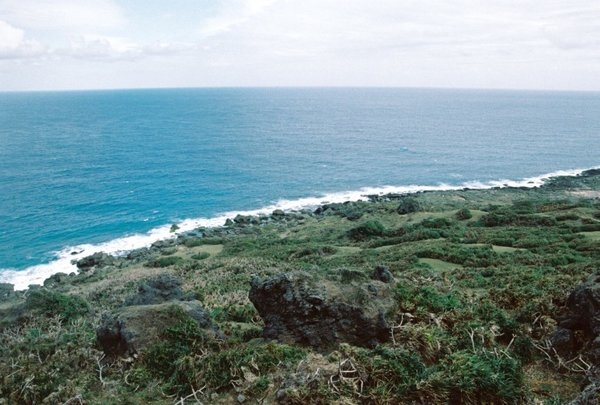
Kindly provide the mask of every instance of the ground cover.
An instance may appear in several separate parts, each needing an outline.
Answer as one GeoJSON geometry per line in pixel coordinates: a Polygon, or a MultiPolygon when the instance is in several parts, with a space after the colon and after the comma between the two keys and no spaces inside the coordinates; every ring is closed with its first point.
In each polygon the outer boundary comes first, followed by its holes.
{"type": "Polygon", "coordinates": [[[371,202],[324,205],[313,212],[276,213],[259,218],[237,218],[221,228],[201,229],[120,258],[95,257],[73,275],[55,274],[43,286],[16,293],[4,285],[0,292],[0,398],[6,403],[174,404],[179,403],[462,403],[466,404],[565,403],[577,395],[593,365],[584,352],[573,358],[560,358],[546,342],[566,310],[567,297],[574,288],[600,269],[600,202],[595,192],[600,189],[600,176],[595,171],[582,176],[553,179],[540,189],[505,189],[428,192],[407,196],[373,197],[371,202]],[[339,342],[325,349],[294,341],[284,335],[265,340],[262,330],[267,323],[248,298],[252,282],[271,280],[284,274],[308,280],[305,284],[293,284],[289,293],[315,303],[343,301],[335,310],[344,313],[366,307],[367,313],[385,300],[380,314],[389,331],[384,340],[373,345],[339,342]],[[116,356],[106,354],[95,335],[104,318],[150,296],[162,294],[166,290],[178,300],[200,303],[219,333],[208,332],[185,314],[173,312],[175,322],[163,330],[149,346],[137,352],[116,356]]]}

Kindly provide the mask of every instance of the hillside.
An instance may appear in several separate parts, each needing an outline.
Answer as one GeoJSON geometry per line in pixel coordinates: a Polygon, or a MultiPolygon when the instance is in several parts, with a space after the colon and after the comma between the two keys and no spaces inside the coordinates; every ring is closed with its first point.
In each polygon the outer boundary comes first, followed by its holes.
{"type": "Polygon", "coordinates": [[[223,403],[344,404],[362,403],[549,404],[567,403],[580,395],[594,398],[594,372],[600,358],[593,340],[600,334],[586,303],[594,298],[595,275],[600,268],[600,171],[593,170],[574,177],[556,177],[539,188],[505,188],[418,193],[411,195],[372,196],[369,201],[331,204],[299,212],[275,212],[269,216],[232,218],[221,228],[197,229],[119,258],[97,253],[78,262],[78,274],[56,274],[40,286],[16,293],[10,285],[0,285],[0,403],[127,404],[223,403]]]}

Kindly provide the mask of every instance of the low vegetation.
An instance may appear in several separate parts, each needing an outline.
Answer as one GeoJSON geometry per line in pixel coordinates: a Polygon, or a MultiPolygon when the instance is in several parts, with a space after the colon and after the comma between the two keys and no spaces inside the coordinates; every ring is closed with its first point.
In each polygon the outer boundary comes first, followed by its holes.
{"type": "Polygon", "coordinates": [[[152,247],[73,274],[54,276],[43,285],[19,293],[3,287],[0,299],[0,403],[129,404],[251,403],[320,404],[396,404],[552,404],[565,403],[577,396],[591,366],[587,358],[563,359],[546,344],[564,310],[569,292],[600,268],[600,201],[575,191],[600,190],[600,175],[593,172],[581,176],[555,179],[539,189],[505,189],[429,192],[406,196],[374,197],[371,202],[326,205],[313,212],[279,213],[268,217],[238,218],[222,228],[202,229],[152,247]],[[263,321],[248,298],[251,277],[267,278],[285,272],[302,271],[323,284],[353,285],[368,282],[377,266],[384,266],[392,275],[393,306],[383,315],[389,326],[389,341],[374,347],[355,347],[343,341],[325,353],[284,340],[270,341],[262,338],[263,321]],[[186,314],[174,312],[175,325],[160,332],[159,339],[142,351],[121,356],[106,356],[95,337],[102,315],[125,305],[153,302],[150,296],[172,286],[179,300],[199,300],[220,332],[210,334],[186,314]]]}

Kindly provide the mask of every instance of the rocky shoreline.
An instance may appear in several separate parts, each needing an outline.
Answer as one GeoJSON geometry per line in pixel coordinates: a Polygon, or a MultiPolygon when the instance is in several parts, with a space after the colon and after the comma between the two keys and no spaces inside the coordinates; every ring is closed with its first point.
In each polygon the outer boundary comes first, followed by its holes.
{"type": "Polygon", "coordinates": [[[594,403],[600,393],[597,316],[600,261],[600,201],[595,193],[600,190],[600,170],[590,170],[578,176],[553,178],[540,188],[509,188],[421,192],[409,195],[369,196],[369,200],[321,205],[317,209],[230,218],[222,227],[196,229],[117,258],[100,252],[76,261],[78,273],[52,275],[43,285],[16,292],[11,284],[0,284],[0,342],[6,349],[0,357],[0,403],[206,403],[536,403],[594,403]]]}

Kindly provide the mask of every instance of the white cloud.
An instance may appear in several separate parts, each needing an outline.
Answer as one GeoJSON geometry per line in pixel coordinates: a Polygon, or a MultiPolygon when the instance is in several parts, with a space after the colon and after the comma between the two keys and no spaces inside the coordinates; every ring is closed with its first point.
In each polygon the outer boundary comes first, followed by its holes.
{"type": "Polygon", "coordinates": [[[24,31],[12,26],[4,21],[0,20],[0,59],[15,59],[27,57],[39,56],[45,52],[45,47],[35,41],[26,39],[24,31]]]}
{"type": "Polygon", "coordinates": [[[29,30],[57,30],[63,32],[71,32],[83,29],[91,31],[113,28],[122,26],[126,21],[120,9],[116,3],[110,0],[0,0],[0,14],[7,21],[16,26],[29,30]]]}
{"type": "Polygon", "coordinates": [[[44,67],[51,59],[55,77],[63,73],[65,84],[72,76],[73,82],[93,69],[114,74],[104,74],[94,85],[114,87],[126,78],[136,85],[160,86],[165,85],[354,85],[504,87],[561,87],[600,88],[600,6],[585,0],[546,0],[543,5],[534,0],[455,0],[380,0],[369,2],[362,0],[180,0],[171,4],[123,0],[0,0],[0,15],[5,22],[0,28],[0,58],[28,58],[44,67]],[[109,69],[100,62],[112,62],[109,69]],[[73,74],[75,69],[84,73],[73,74]]]}
{"type": "Polygon", "coordinates": [[[224,32],[228,32],[233,28],[248,21],[261,13],[279,0],[238,0],[236,1],[228,1],[223,3],[216,16],[207,19],[201,23],[201,27],[199,31],[201,37],[210,37],[224,32]]]}

